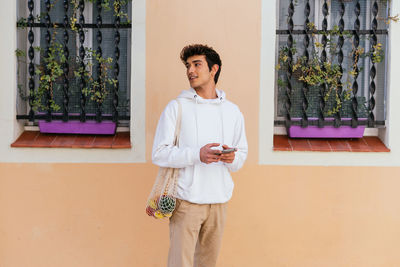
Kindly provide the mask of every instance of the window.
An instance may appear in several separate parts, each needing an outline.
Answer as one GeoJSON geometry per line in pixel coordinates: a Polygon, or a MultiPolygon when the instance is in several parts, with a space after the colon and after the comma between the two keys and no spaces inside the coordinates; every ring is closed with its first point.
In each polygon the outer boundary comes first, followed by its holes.
{"type": "MultiPolygon", "coordinates": [[[[129,73],[130,92],[129,99],[130,103],[129,126],[118,130],[124,131],[128,130],[131,148],[127,149],[95,149],[77,148],[73,149],[61,148],[54,149],[50,148],[16,148],[9,146],[18,139],[24,131],[36,131],[37,127],[26,126],[30,123],[28,119],[17,119],[17,114],[25,115],[29,113],[16,113],[16,102],[18,106],[24,105],[27,112],[29,104],[19,96],[16,89],[17,73],[13,67],[7,67],[14,59],[17,64],[15,53],[17,49],[27,49],[28,41],[29,27],[17,27],[15,17],[16,13],[19,22],[23,22],[22,18],[29,18],[28,0],[22,1],[18,0],[9,5],[4,6],[4,28],[6,28],[7,36],[17,36],[16,41],[7,42],[7,50],[1,50],[3,61],[8,63],[3,64],[3,76],[8,78],[3,81],[2,112],[2,138],[0,142],[0,148],[3,162],[10,162],[80,163],[141,163],[146,162],[146,129],[145,125],[146,117],[146,89],[145,85],[146,69],[146,0],[136,0],[127,13],[132,17],[132,26],[121,24],[120,31],[127,29],[134,37],[134,41],[130,42],[129,52],[132,58],[128,63],[130,68],[129,73]]],[[[29,78],[29,73],[22,73],[29,71],[26,60],[21,62],[24,67],[19,75],[26,84],[29,78]]],[[[39,35],[35,35],[34,46],[37,45],[39,35]]],[[[64,135],[57,135],[57,139],[62,140],[64,135]]],[[[120,132],[110,138],[117,139],[120,132]]],[[[69,122],[80,121],[74,117],[69,122]]],[[[96,138],[103,139],[109,137],[96,136],[96,138]]],[[[85,10],[89,3],[85,0],[85,10]]],[[[40,0],[35,0],[34,3],[40,4],[40,0]]],[[[87,122],[95,122],[95,120],[87,120],[87,122]]],[[[35,138],[35,142],[42,141],[35,138]]],[[[34,124],[39,120],[35,118],[34,124]]],[[[121,125],[122,119],[117,123],[121,125]]],[[[33,7],[38,9],[38,4],[33,7]]],[[[39,27],[33,27],[34,31],[39,27]]],[[[97,33],[95,27],[93,33],[97,33]]],[[[70,43],[72,38],[70,34],[70,43]]],[[[53,118],[52,122],[56,122],[53,118]]]]}
{"type": "Polygon", "coordinates": [[[38,119],[71,121],[69,120],[92,121],[113,121],[123,126],[128,126],[130,118],[130,91],[131,1],[118,0],[104,1],[89,1],[77,0],[71,1],[51,0],[19,0],[18,5],[18,76],[17,119],[28,121],[35,124],[38,119]]]}
{"type": "Polygon", "coordinates": [[[337,122],[342,125],[363,124],[373,128],[384,126],[386,117],[386,85],[387,53],[388,17],[388,1],[376,1],[372,0],[362,1],[336,0],[328,1],[310,0],[278,1],[276,61],[277,65],[275,89],[275,125],[294,124],[318,124],[313,118],[323,121],[323,125],[332,125],[337,122]],[[351,121],[343,121],[344,118],[351,118],[351,121]],[[312,59],[316,59],[315,63],[311,63],[312,59]],[[319,72],[315,68],[323,68],[319,72]],[[297,118],[302,121],[293,121],[297,118]]]}

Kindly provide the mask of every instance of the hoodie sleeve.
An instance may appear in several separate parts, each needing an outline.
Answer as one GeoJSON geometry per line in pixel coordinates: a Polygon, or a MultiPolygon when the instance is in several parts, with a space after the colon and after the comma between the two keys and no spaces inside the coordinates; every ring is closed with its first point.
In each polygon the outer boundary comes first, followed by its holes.
{"type": "Polygon", "coordinates": [[[234,172],[239,170],[243,165],[247,157],[248,150],[248,146],[246,137],[244,119],[243,114],[239,111],[238,119],[235,126],[235,130],[233,143],[233,147],[237,148],[234,161],[231,163],[225,163],[225,164],[229,170],[229,171],[234,172]]]}
{"type": "Polygon", "coordinates": [[[182,148],[173,145],[173,142],[176,124],[178,109],[178,104],[176,100],[173,100],[167,105],[162,114],[158,123],[154,140],[152,154],[152,162],[161,167],[183,168],[200,162],[200,149],[188,147],[182,148]]]}

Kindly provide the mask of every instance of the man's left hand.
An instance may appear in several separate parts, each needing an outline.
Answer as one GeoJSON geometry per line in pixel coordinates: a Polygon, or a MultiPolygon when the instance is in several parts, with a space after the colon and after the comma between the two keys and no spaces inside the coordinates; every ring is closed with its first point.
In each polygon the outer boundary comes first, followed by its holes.
{"type": "MultiPolygon", "coordinates": [[[[221,154],[220,162],[221,161],[227,163],[232,163],[234,161],[235,157],[235,151],[232,152],[224,154],[221,154]]],[[[229,149],[231,148],[226,145],[223,145],[222,148],[225,149],[229,149]]]]}

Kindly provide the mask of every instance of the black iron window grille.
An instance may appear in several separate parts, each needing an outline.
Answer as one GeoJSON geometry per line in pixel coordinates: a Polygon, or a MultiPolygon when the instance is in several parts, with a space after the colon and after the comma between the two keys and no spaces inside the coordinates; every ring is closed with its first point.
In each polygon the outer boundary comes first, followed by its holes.
{"type": "Polygon", "coordinates": [[[19,18],[17,22],[18,32],[18,78],[17,119],[28,120],[32,123],[39,119],[43,119],[47,121],[56,120],[79,120],[83,122],[87,120],[112,120],[120,125],[130,122],[130,78],[131,2],[126,0],[20,0],[17,2],[19,18]]]}
{"type": "Polygon", "coordinates": [[[389,1],[363,0],[281,0],[279,4],[277,39],[277,51],[276,55],[277,69],[276,74],[275,125],[300,125],[304,127],[311,125],[316,125],[320,127],[331,125],[338,127],[342,125],[350,125],[354,127],[361,125],[374,128],[385,126],[386,110],[385,104],[386,92],[387,47],[389,8],[389,1]]]}

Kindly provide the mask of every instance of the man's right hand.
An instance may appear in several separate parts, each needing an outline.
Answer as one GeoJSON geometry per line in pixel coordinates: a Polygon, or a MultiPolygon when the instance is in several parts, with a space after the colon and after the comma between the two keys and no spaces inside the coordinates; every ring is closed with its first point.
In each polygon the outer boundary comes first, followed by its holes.
{"type": "Polygon", "coordinates": [[[221,151],[219,150],[212,149],[212,147],[217,147],[221,144],[217,143],[209,143],[211,144],[207,144],[200,149],[200,158],[201,162],[208,164],[213,162],[217,162],[220,161],[221,155],[221,151]]]}

